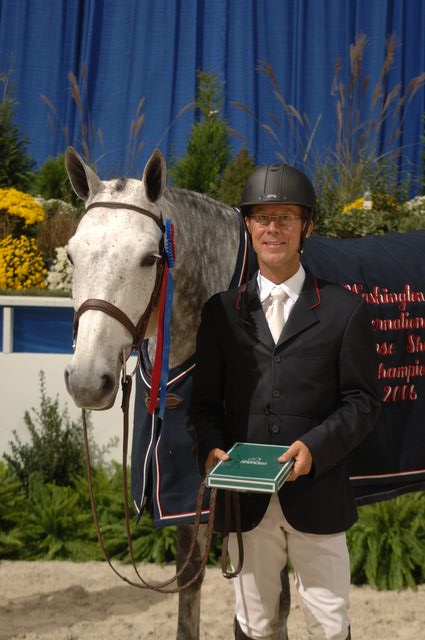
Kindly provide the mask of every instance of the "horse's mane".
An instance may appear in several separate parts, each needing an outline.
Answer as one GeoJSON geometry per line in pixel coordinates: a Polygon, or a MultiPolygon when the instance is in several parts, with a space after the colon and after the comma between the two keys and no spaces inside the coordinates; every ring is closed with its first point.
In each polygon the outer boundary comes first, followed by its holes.
{"type": "Polygon", "coordinates": [[[186,357],[194,351],[196,334],[199,325],[201,309],[206,300],[215,292],[227,289],[231,280],[235,266],[239,243],[239,218],[230,206],[216,201],[206,195],[180,188],[168,187],[163,196],[170,206],[175,227],[176,265],[174,270],[175,290],[175,303],[173,307],[172,336],[172,347],[171,360],[182,363],[181,353],[186,357]]]}
{"type": "Polygon", "coordinates": [[[207,195],[186,189],[174,187],[167,187],[164,192],[164,197],[172,203],[172,204],[189,208],[199,208],[203,210],[213,211],[219,215],[224,212],[227,216],[232,209],[229,205],[215,200],[207,195]]]}

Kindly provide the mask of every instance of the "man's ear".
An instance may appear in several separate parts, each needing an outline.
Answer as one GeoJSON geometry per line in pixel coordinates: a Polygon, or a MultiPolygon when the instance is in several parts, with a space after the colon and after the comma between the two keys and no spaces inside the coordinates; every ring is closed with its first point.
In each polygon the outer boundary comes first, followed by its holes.
{"type": "Polygon", "coordinates": [[[307,224],[305,237],[308,238],[311,236],[314,227],[314,223],[311,219],[307,224]]]}

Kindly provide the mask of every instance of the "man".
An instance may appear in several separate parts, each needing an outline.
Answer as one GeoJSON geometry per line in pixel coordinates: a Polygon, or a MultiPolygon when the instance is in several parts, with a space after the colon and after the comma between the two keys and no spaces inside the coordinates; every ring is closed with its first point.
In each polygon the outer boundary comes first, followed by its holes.
{"type": "MultiPolygon", "coordinates": [[[[350,575],[345,532],[355,521],[357,516],[345,462],[346,457],[373,427],[380,409],[375,386],[376,373],[375,346],[365,305],[361,298],[338,286],[321,281],[302,267],[300,257],[304,240],[312,233],[315,198],[313,186],[304,174],[287,165],[270,165],[257,169],[248,180],[243,192],[241,208],[258,259],[259,273],[244,287],[215,295],[205,305],[199,330],[197,357],[188,425],[195,444],[200,469],[203,474],[219,460],[229,459],[226,452],[236,441],[290,445],[281,462],[293,458],[295,462],[292,474],[277,495],[240,493],[242,526],[245,557],[242,573],[235,580],[236,605],[235,638],[272,639],[276,635],[281,569],[289,560],[293,568],[297,590],[301,595],[309,639],[344,640],[351,636],[347,613],[350,575]]],[[[234,566],[238,559],[236,536],[232,532],[229,542],[229,551],[234,566]]],[[[215,527],[222,529],[222,510],[219,506],[215,527]]]]}

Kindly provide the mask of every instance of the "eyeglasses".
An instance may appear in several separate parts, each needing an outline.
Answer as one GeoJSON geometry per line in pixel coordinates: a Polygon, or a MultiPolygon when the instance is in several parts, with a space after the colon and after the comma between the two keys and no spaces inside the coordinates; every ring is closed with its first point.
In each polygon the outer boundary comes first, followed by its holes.
{"type": "Polygon", "coordinates": [[[272,221],[276,222],[281,228],[286,229],[291,228],[294,224],[296,220],[300,220],[302,217],[294,214],[283,214],[275,216],[264,214],[255,214],[250,217],[261,227],[267,227],[270,223],[272,221]]]}

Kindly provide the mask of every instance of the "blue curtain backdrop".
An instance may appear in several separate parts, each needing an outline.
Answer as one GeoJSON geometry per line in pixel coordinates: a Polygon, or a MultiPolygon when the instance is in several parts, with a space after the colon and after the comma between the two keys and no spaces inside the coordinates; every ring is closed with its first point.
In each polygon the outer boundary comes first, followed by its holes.
{"type": "MultiPolygon", "coordinates": [[[[347,84],[349,73],[349,47],[358,33],[364,33],[368,39],[363,61],[364,72],[371,78],[365,101],[370,104],[371,89],[377,80],[385,57],[385,41],[388,34],[396,33],[398,44],[388,89],[399,83],[404,92],[411,78],[425,70],[425,0],[119,0],[0,0],[0,70],[5,72],[10,62],[13,66],[12,79],[18,104],[15,121],[30,140],[29,150],[39,165],[47,158],[63,151],[66,145],[61,126],[66,128],[68,141],[81,150],[81,122],[67,76],[71,70],[83,83],[83,67],[87,67],[87,92],[82,88],[83,103],[88,104],[91,117],[102,134],[103,143],[98,139],[94,147],[99,172],[104,177],[119,173],[138,172],[127,156],[130,126],[140,99],[144,97],[145,121],[139,134],[144,143],[136,168],[140,172],[153,148],[158,145],[168,158],[182,155],[195,114],[191,108],[179,116],[180,111],[195,99],[196,70],[215,72],[225,84],[224,113],[230,125],[241,134],[258,163],[270,162],[276,158],[277,147],[261,125],[272,125],[274,116],[284,120],[282,109],[265,74],[255,70],[261,60],[272,66],[284,98],[314,124],[320,117],[313,145],[316,151],[332,144],[336,130],[335,98],[330,94],[336,56],[343,62],[339,79],[347,84]],[[57,113],[55,134],[47,120],[52,114],[41,95],[47,96],[57,113]],[[253,115],[233,105],[235,101],[242,103],[253,115]]],[[[421,145],[425,93],[422,88],[414,97],[405,116],[402,134],[399,141],[402,151],[401,170],[421,174],[421,145]]],[[[286,126],[282,140],[287,156],[295,161],[296,146],[286,126]]],[[[235,151],[242,145],[241,138],[233,137],[235,151]]]]}

